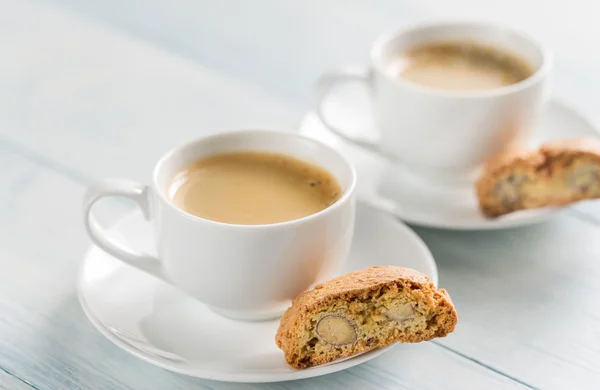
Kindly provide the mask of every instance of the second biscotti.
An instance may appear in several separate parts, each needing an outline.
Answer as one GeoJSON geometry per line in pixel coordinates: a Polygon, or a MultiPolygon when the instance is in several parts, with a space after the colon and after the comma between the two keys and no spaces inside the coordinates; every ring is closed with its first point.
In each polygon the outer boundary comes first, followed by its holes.
{"type": "Polygon", "coordinates": [[[551,206],[558,206],[588,199],[600,198],[600,141],[595,138],[586,137],[547,143],[537,150],[514,152],[500,157],[495,161],[490,162],[475,185],[481,211],[488,217],[496,217],[516,211],[551,206]]]}

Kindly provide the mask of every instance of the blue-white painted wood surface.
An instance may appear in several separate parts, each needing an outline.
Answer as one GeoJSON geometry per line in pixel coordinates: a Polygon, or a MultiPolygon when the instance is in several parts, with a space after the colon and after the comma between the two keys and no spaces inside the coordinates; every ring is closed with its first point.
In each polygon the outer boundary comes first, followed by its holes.
{"type": "MultiPolygon", "coordinates": [[[[591,0],[557,1],[510,0],[501,2],[412,0],[408,1],[308,0],[297,2],[266,1],[112,0],[93,2],[78,0],[0,0],[0,151],[0,389],[261,389],[353,389],[493,389],[498,388],[599,389],[600,381],[600,203],[588,202],[559,218],[539,226],[503,232],[470,233],[415,229],[432,249],[440,269],[440,283],[450,291],[461,316],[456,332],[444,340],[397,348],[371,362],[349,370],[319,378],[279,384],[246,386],[196,380],[155,368],[124,353],[98,334],[80,311],[74,292],[75,271],[89,243],[81,224],[80,201],[85,188],[92,180],[117,175],[147,181],[153,161],[169,147],[196,136],[232,128],[265,127],[293,130],[309,105],[312,83],[321,71],[345,63],[366,63],[369,42],[384,29],[434,17],[470,16],[505,22],[543,36],[556,50],[555,92],[600,122],[596,104],[600,99],[600,59],[598,48],[600,4],[591,0]]],[[[102,208],[107,220],[112,220],[128,206],[114,202],[102,208]]]]}
{"type": "Polygon", "coordinates": [[[7,372],[0,371],[0,390],[31,390],[31,386],[27,383],[7,372]]]}

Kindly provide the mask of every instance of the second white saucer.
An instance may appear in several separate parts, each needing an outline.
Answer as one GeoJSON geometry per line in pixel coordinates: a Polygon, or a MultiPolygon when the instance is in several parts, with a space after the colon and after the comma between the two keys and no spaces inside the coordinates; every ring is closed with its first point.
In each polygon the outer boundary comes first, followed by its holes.
{"type": "MultiPolygon", "coordinates": [[[[93,245],[82,261],[78,282],[79,300],[85,313],[98,330],[120,348],[150,363],[178,373],[208,379],[236,382],[263,382],[284,381],[317,376],[342,370],[370,360],[390,348],[378,349],[347,359],[304,370],[295,370],[286,364],[283,354],[277,347],[274,338],[280,321],[244,322],[227,319],[216,314],[203,305],[163,282],[125,264],[93,245]]],[[[438,278],[436,265],[427,247],[412,230],[392,217],[360,204],[358,204],[354,238],[350,256],[343,269],[343,273],[376,265],[395,265],[413,268],[428,275],[435,285],[438,278]]],[[[111,229],[111,235],[137,248],[152,252],[150,228],[140,213],[136,211],[117,222],[111,229]]],[[[197,261],[212,261],[200,257],[197,261]]]]}
{"type": "MultiPolygon", "coordinates": [[[[481,214],[474,191],[472,187],[450,187],[426,181],[416,177],[400,164],[395,164],[385,158],[363,149],[340,138],[327,129],[314,113],[310,112],[304,119],[300,127],[300,133],[317,139],[338,148],[355,166],[358,178],[357,185],[358,198],[376,208],[392,214],[411,224],[429,227],[459,230],[489,230],[509,228],[537,223],[548,219],[566,208],[546,208],[518,212],[495,219],[489,219],[481,214]]],[[[369,114],[369,101],[364,95],[352,90],[332,93],[325,106],[325,110],[332,123],[341,129],[347,129],[349,134],[362,135],[368,134],[375,138],[377,133],[369,114]]],[[[548,105],[539,125],[539,138],[535,140],[536,144],[549,140],[583,136],[599,136],[598,132],[588,120],[571,108],[556,100],[551,100],[548,105]]]]}

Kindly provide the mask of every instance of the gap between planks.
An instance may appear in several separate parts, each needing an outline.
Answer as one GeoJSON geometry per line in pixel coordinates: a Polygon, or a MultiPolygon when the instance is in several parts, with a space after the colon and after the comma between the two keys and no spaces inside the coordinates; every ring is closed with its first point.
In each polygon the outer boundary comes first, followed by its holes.
{"type": "MultiPolygon", "coordinates": [[[[40,390],[40,389],[31,383],[0,366],[0,376],[2,376],[6,375],[13,379],[18,385],[17,385],[19,389],[26,387],[31,389],[40,390]]],[[[0,383],[0,389],[4,389],[3,385],[4,384],[0,383]]],[[[10,390],[13,388],[7,387],[6,390],[10,390]]]]}

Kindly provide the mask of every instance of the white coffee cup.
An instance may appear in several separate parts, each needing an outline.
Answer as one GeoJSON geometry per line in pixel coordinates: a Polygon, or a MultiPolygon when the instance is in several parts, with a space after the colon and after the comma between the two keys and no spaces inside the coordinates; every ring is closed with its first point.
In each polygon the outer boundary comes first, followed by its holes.
{"type": "Polygon", "coordinates": [[[356,174],[352,165],[334,149],[315,140],[293,133],[253,130],[217,134],[188,143],[167,153],[155,165],[151,186],[125,180],[108,180],[92,186],[85,195],[84,204],[85,226],[93,242],[105,251],[127,263],[177,287],[185,293],[209,306],[215,311],[227,317],[244,320],[260,320],[280,316],[293,298],[320,281],[334,277],[349,252],[354,227],[356,174]],[[239,225],[216,222],[191,215],[176,207],[169,198],[167,190],[173,176],[185,166],[200,158],[216,154],[248,150],[281,153],[326,168],[338,181],[344,192],[337,202],[322,211],[296,220],[264,225],[239,225]],[[98,200],[108,196],[122,196],[135,201],[154,229],[158,258],[121,246],[100,227],[91,213],[92,207],[98,200]]]}
{"type": "Polygon", "coordinates": [[[535,135],[536,123],[549,94],[549,77],[552,61],[550,52],[534,39],[511,28],[478,22],[439,22],[419,25],[382,35],[372,46],[370,67],[366,69],[342,69],[326,73],[317,84],[316,99],[316,112],[322,121],[331,131],[351,142],[407,165],[411,171],[428,178],[462,182],[471,180],[482,165],[508,145],[530,144],[535,135]],[[537,71],[527,79],[509,86],[488,90],[467,92],[442,90],[424,86],[402,79],[394,69],[394,57],[413,47],[432,42],[468,40],[507,49],[529,61],[537,71]],[[364,83],[371,94],[373,119],[380,132],[378,141],[374,142],[348,135],[346,131],[332,124],[323,105],[331,90],[336,84],[357,81],[364,83]]]}

